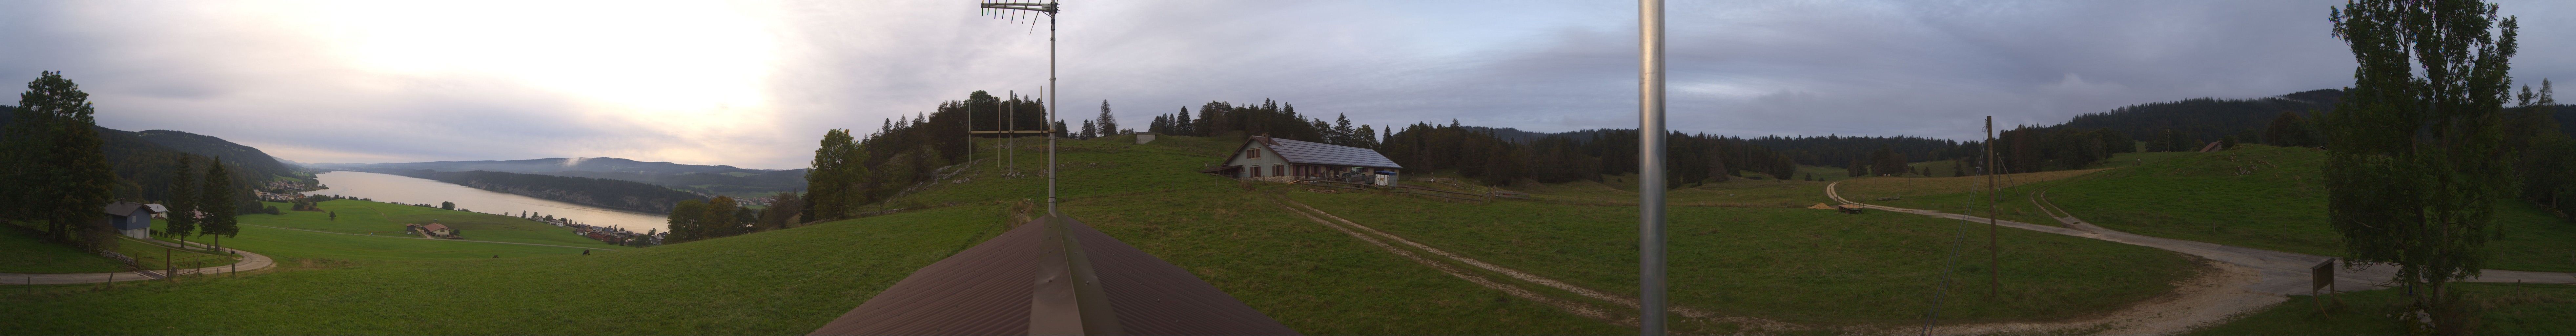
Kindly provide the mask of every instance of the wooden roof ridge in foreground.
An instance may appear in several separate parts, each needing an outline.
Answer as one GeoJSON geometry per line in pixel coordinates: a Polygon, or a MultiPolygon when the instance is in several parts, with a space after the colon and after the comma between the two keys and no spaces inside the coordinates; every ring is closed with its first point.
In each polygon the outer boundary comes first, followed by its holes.
{"type": "Polygon", "coordinates": [[[1150,335],[1295,335],[1290,329],[1200,279],[1187,270],[1164,261],[1069,217],[1055,216],[1032,221],[919,270],[810,334],[814,335],[914,335],[1123,334],[1150,335]]]}

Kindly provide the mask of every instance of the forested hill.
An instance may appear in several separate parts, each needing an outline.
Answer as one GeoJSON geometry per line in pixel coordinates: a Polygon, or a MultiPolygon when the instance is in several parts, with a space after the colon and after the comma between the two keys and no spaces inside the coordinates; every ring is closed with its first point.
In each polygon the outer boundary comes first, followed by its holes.
{"type": "MultiPolygon", "coordinates": [[[[133,151],[150,152],[177,152],[209,157],[220,157],[234,171],[250,177],[257,177],[253,181],[266,181],[274,177],[297,177],[291,167],[255,148],[241,145],[216,137],[171,130],[151,130],[136,132],[97,127],[103,141],[111,153],[110,161],[113,166],[120,158],[115,154],[122,148],[133,151]]],[[[0,126],[8,125],[14,116],[9,113],[0,113],[0,126]]],[[[16,110],[16,106],[0,105],[0,112],[16,110]]]]}
{"type": "MultiPolygon", "coordinates": [[[[210,149],[232,146],[257,154],[258,150],[213,137],[173,131],[145,131],[185,134],[191,137],[173,137],[162,139],[148,139],[139,133],[97,127],[108,162],[119,184],[115,194],[118,199],[127,201],[160,202],[168,199],[168,187],[176,172],[176,162],[181,157],[191,157],[194,169],[201,175],[212,155],[222,155],[226,170],[243,194],[233,197],[245,211],[254,210],[260,205],[250,193],[255,183],[282,177],[296,178],[292,170],[263,154],[237,157],[227,152],[212,151],[201,153],[158,143],[163,142],[186,145],[191,148],[210,149]],[[196,144],[209,141],[213,144],[196,144]]],[[[0,113],[0,131],[10,124],[15,113],[0,113]]],[[[0,105],[0,112],[13,111],[15,106],[0,105]]]]}
{"type": "Polygon", "coordinates": [[[646,183],[705,194],[730,194],[734,195],[765,194],[803,189],[805,169],[779,170],[748,169],[724,165],[692,165],[667,162],[646,162],[627,159],[603,158],[554,158],[519,160],[454,161],[356,164],[350,163],[312,163],[305,166],[324,169],[371,170],[428,170],[452,172],[485,171],[608,179],[646,183]]]}
{"type": "Polygon", "coordinates": [[[2342,94],[2341,90],[2325,89],[2294,93],[2280,96],[2249,99],[2230,99],[2202,98],[2125,106],[2110,111],[2076,116],[2061,126],[2084,129],[2110,129],[2137,139],[2161,138],[2166,130],[2174,130],[2196,141],[2214,141],[2228,135],[2250,140],[2259,137],[2259,131],[2285,112],[2294,112],[2308,118],[2331,110],[2342,94]]]}
{"type": "Polygon", "coordinates": [[[216,137],[171,130],[148,130],[137,132],[116,131],[102,129],[103,133],[112,131],[135,137],[147,142],[183,152],[204,156],[220,158],[228,163],[235,163],[250,171],[256,172],[261,175],[293,177],[293,168],[286,164],[256,148],[238,144],[216,137]]]}
{"type": "Polygon", "coordinates": [[[702,199],[698,195],[655,185],[637,182],[581,177],[572,177],[487,171],[446,172],[414,169],[361,169],[365,171],[422,178],[487,190],[579,204],[656,213],[668,213],[674,204],[683,200],[702,199]]]}

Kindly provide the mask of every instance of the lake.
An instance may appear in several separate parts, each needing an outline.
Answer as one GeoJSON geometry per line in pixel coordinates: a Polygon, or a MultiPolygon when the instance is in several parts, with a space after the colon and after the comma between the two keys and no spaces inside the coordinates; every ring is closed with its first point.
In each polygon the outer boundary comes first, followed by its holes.
{"type": "Polygon", "coordinates": [[[484,190],[432,180],[386,174],[348,171],[334,171],[317,174],[317,179],[330,189],[304,192],[308,195],[335,195],[354,198],[366,198],[381,202],[408,204],[438,204],[442,202],[454,202],[457,208],[486,213],[506,213],[515,216],[522,212],[550,215],[560,218],[568,218],[578,223],[599,226],[614,226],[641,233],[649,229],[667,229],[666,216],[646,213],[577,204],[484,190]]]}

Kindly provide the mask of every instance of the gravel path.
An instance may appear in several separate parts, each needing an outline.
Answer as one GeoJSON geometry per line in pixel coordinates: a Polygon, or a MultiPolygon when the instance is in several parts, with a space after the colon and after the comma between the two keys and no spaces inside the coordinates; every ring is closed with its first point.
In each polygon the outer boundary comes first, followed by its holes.
{"type": "MultiPolygon", "coordinates": [[[[2177,334],[2285,300],[2285,295],[2307,295],[2311,279],[2311,267],[2327,261],[2329,257],[2140,235],[2102,228],[2073,217],[2045,202],[2044,193],[2034,196],[2034,204],[2048,210],[2065,227],[1996,220],[1999,226],[2110,241],[2175,251],[2222,263],[2219,277],[2190,280],[2164,301],[2150,302],[2112,313],[2108,320],[2076,322],[2101,323],[2103,328],[2013,329],[1985,331],[1969,328],[1948,332],[1936,327],[1936,333],[1968,333],[1972,334],[2081,329],[2102,329],[2105,334],[2177,334]]],[[[2393,277],[2394,267],[2340,268],[2335,277],[2335,289],[2346,291],[2386,288],[2378,284],[2393,277]]],[[[2576,284],[2576,273],[2482,270],[2482,276],[2465,281],[2476,282],[2514,282],[2576,284]]],[[[1838,195],[1837,182],[1826,186],[1826,195],[1837,202],[1888,211],[1986,223],[1987,218],[1935,211],[1878,206],[1849,201],[1838,195]]],[[[2046,323],[2052,327],[2068,327],[2057,323],[2046,323]]]]}

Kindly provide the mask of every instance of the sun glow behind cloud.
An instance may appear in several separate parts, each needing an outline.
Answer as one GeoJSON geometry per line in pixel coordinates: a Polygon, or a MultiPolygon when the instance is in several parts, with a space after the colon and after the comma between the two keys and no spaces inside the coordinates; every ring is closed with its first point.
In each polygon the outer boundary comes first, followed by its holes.
{"type": "Polygon", "coordinates": [[[313,3],[283,11],[278,19],[300,21],[355,68],[391,75],[426,78],[471,77],[497,78],[571,97],[584,107],[588,119],[650,127],[680,137],[733,130],[764,119],[769,104],[764,86],[776,62],[777,38],[759,21],[729,4],[704,2],[534,2],[430,3],[358,1],[313,3]]]}

